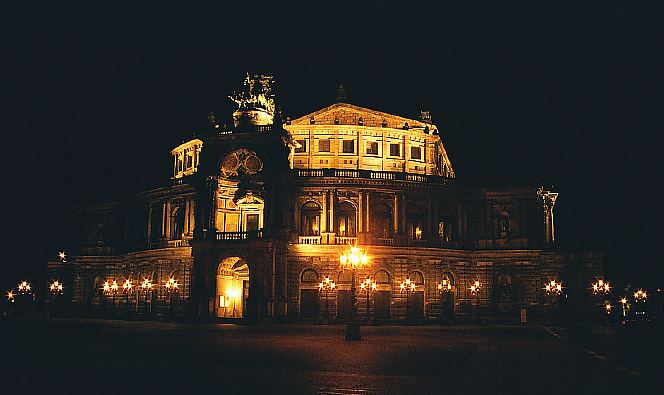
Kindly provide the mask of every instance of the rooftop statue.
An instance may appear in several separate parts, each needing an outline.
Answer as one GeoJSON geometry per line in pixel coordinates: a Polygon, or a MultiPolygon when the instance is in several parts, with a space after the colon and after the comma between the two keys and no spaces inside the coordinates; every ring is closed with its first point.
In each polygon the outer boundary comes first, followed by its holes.
{"type": "Polygon", "coordinates": [[[248,72],[244,81],[243,88],[240,92],[236,92],[228,97],[238,105],[238,109],[233,114],[234,126],[247,125],[271,125],[273,122],[275,111],[274,94],[272,90],[272,86],[275,77],[257,74],[251,76],[248,72]]]}

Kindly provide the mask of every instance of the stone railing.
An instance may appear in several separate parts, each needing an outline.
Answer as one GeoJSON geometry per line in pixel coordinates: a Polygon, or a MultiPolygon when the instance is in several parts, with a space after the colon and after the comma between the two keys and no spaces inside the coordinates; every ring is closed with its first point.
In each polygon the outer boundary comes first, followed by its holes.
{"type": "Polygon", "coordinates": [[[161,240],[154,242],[148,242],[148,249],[171,248],[185,247],[189,246],[189,241],[185,239],[179,239],[175,240],[161,240]]]}
{"type": "Polygon", "coordinates": [[[364,178],[382,180],[395,180],[410,181],[424,183],[448,184],[454,182],[453,178],[435,175],[413,174],[409,173],[384,171],[341,169],[294,169],[296,177],[312,177],[310,178],[325,177],[354,178],[364,178]]]}
{"type": "Polygon", "coordinates": [[[336,236],[335,239],[335,244],[348,245],[355,245],[357,240],[357,237],[345,236],[336,236]]]}
{"type": "Polygon", "coordinates": [[[216,232],[215,238],[219,241],[236,241],[257,239],[261,239],[263,236],[263,230],[253,230],[255,231],[237,232],[216,232]]]}
{"type": "Polygon", "coordinates": [[[299,244],[321,244],[321,236],[299,236],[298,239],[299,244]]]}

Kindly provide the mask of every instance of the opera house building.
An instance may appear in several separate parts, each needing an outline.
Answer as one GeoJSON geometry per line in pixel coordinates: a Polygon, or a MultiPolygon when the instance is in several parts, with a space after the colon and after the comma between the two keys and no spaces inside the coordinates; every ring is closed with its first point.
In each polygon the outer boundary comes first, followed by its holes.
{"type": "Polygon", "coordinates": [[[92,311],[110,307],[135,314],[170,315],[200,319],[233,318],[242,319],[347,320],[355,298],[358,314],[379,322],[391,320],[463,320],[478,317],[517,322],[525,310],[532,318],[564,303],[573,315],[590,281],[602,273],[602,253],[571,252],[555,244],[554,206],[559,193],[540,186],[466,186],[457,176],[440,131],[427,111],[408,118],[350,104],[341,94],[338,102],[293,119],[281,117],[272,92],[272,77],[248,74],[240,90],[230,97],[238,105],[228,128],[210,113],[208,130],[201,131],[171,150],[163,165],[172,167],[172,177],[159,188],[136,193],[120,201],[77,206],[75,248],[67,252],[67,259],[49,263],[49,275],[69,285],[66,295],[76,307],[92,311]],[[368,261],[354,272],[340,268],[340,259],[352,246],[364,254],[368,261]]]}

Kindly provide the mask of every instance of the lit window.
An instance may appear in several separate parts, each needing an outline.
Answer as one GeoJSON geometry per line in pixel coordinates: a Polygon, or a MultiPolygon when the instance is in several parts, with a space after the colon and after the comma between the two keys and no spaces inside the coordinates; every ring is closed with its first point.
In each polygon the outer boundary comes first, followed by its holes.
{"type": "Polygon", "coordinates": [[[378,144],[377,142],[373,142],[369,141],[371,142],[367,142],[366,147],[366,154],[374,155],[378,155],[378,144]]]}
{"type": "Polygon", "coordinates": [[[296,140],[296,141],[300,146],[296,148],[295,149],[295,153],[305,153],[307,152],[306,147],[306,140],[296,140]]]}
{"type": "Polygon", "coordinates": [[[390,156],[396,156],[396,157],[400,156],[400,144],[390,144],[390,156]]]}
{"type": "Polygon", "coordinates": [[[330,152],[330,140],[328,139],[323,139],[319,140],[319,152],[330,152]]]}
{"type": "Polygon", "coordinates": [[[421,159],[421,147],[411,147],[411,159],[421,159]]]}
{"type": "Polygon", "coordinates": [[[342,152],[345,153],[353,153],[355,152],[354,145],[354,140],[344,140],[343,143],[342,152]]]}

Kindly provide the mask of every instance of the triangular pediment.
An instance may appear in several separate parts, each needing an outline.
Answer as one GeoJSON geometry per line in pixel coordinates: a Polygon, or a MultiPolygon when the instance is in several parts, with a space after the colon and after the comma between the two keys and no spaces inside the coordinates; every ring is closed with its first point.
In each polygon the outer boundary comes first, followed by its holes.
{"type": "Polygon", "coordinates": [[[291,121],[291,125],[309,125],[313,120],[316,125],[358,125],[376,127],[384,127],[402,129],[407,122],[409,128],[424,128],[427,126],[431,129],[436,127],[418,120],[403,117],[346,103],[339,102],[298,118],[291,121]]]}

